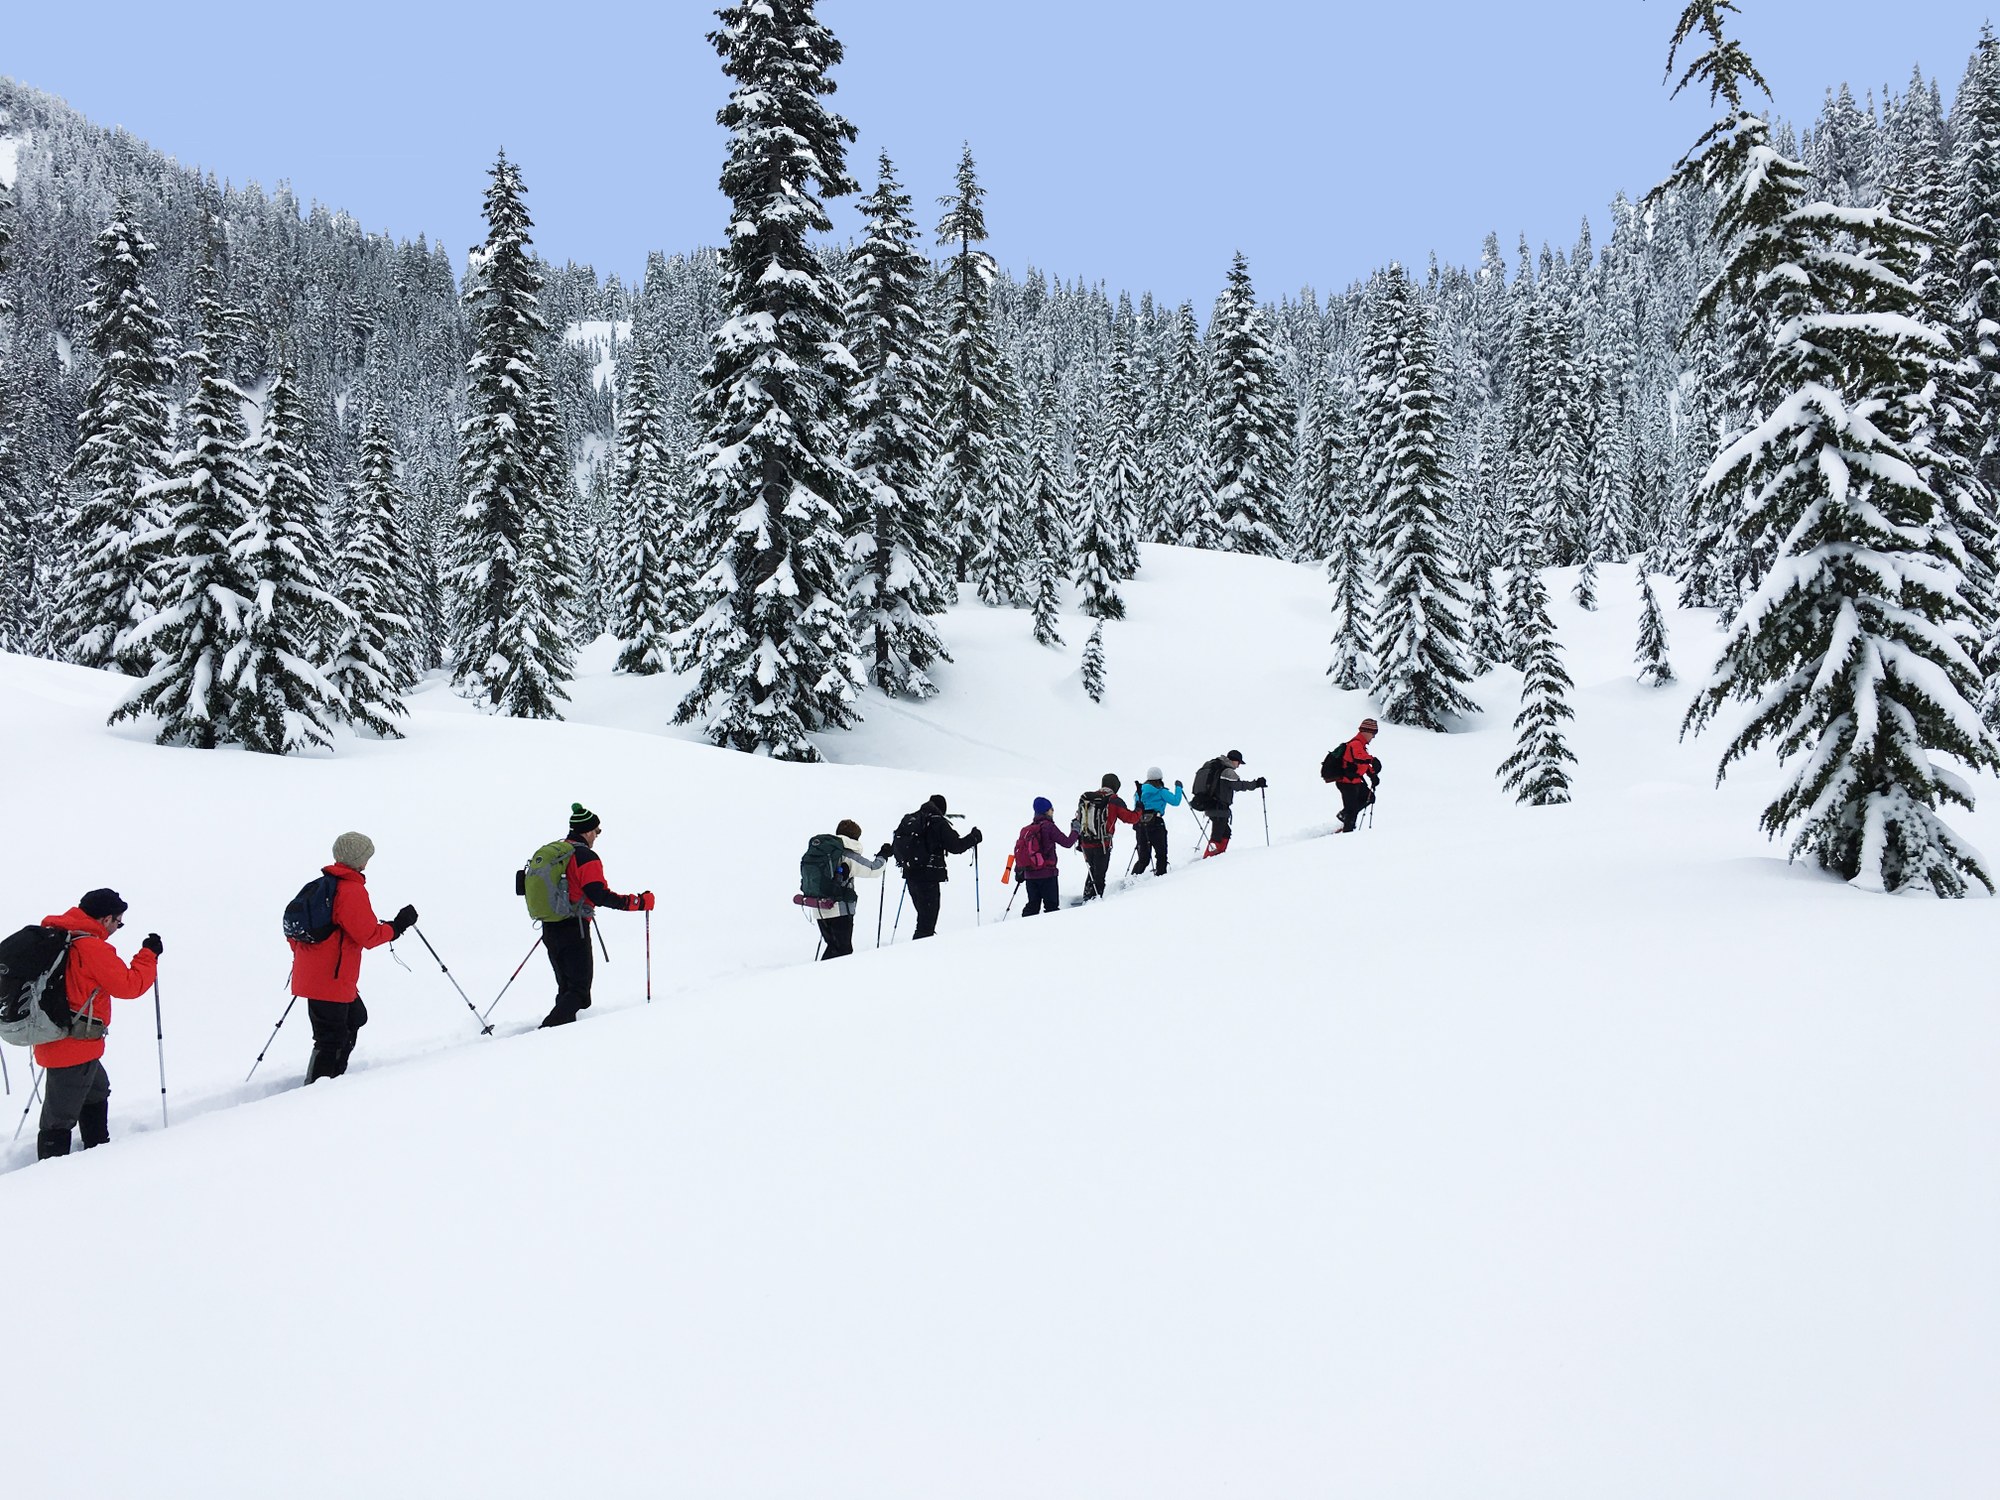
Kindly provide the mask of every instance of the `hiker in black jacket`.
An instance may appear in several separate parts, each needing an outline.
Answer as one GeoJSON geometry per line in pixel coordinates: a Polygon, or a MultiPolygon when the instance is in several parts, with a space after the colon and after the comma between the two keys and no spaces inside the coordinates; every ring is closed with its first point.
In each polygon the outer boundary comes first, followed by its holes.
{"type": "Polygon", "coordinates": [[[1230,750],[1227,754],[1205,763],[1196,775],[1191,806],[1208,817],[1210,825],[1209,842],[1203,853],[1205,859],[1225,852],[1230,842],[1233,798],[1238,792],[1263,789],[1267,784],[1265,777],[1246,782],[1237,772],[1244,762],[1240,751],[1230,750]]]}
{"type": "Polygon", "coordinates": [[[983,842],[982,832],[976,826],[961,838],[950,826],[945,795],[936,793],[905,820],[914,819],[914,848],[910,847],[900,826],[895,846],[898,862],[917,919],[914,938],[920,939],[934,936],[941,903],[941,884],[948,880],[947,856],[966,852],[983,842]]]}

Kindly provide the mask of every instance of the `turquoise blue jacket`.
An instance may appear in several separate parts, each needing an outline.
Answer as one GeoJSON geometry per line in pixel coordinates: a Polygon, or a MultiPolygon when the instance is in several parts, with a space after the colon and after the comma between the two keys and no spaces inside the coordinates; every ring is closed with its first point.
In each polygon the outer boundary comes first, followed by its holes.
{"type": "Polygon", "coordinates": [[[1162,816],[1166,808],[1180,805],[1184,795],[1179,787],[1171,788],[1142,782],[1138,788],[1138,796],[1142,812],[1162,816]]]}

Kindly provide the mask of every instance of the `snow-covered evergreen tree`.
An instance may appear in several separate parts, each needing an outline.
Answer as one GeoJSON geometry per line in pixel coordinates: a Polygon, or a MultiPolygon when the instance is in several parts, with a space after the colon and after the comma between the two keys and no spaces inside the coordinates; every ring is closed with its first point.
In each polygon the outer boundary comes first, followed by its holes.
{"type": "Polygon", "coordinates": [[[546,327],[539,305],[543,274],[529,250],[531,228],[519,168],[500,153],[483,203],[488,235],[468,268],[465,296],[476,347],[468,365],[468,414],[461,428],[460,471],[466,497],[459,516],[458,553],[450,579],[457,601],[457,680],[468,695],[511,717],[558,717],[554,704],[567,677],[568,643],[560,627],[549,628],[547,554],[554,541],[548,533],[540,345],[546,327]]]}
{"type": "Polygon", "coordinates": [[[156,478],[165,458],[168,418],[165,388],[172,375],[172,335],[144,279],[157,250],[139,225],[131,201],[122,198],[115,216],[98,236],[96,273],[82,313],[90,322],[90,344],[99,364],[78,419],[78,442],[70,472],[77,501],[67,520],[72,567],[54,632],[60,651],[75,663],[137,675],[149,670],[149,656],[133,633],[156,607],[156,584],[150,573],[161,517],[138,496],[156,478]],[[134,644],[121,654],[114,643],[123,636],[134,644]]]}
{"type": "Polygon", "coordinates": [[[209,352],[223,328],[222,309],[209,285],[199,301],[200,339],[182,360],[195,391],[179,428],[183,447],[171,457],[165,478],[137,492],[136,503],[163,509],[167,536],[159,610],[122,634],[112,647],[115,654],[142,653],[150,664],[146,675],[112,717],[112,723],[148,715],[157,721],[157,742],[208,749],[233,739],[238,721],[234,694],[248,613],[256,607],[255,582],[244,569],[233,541],[250,517],[258,489],[243,452],[242,392],[222,375],[209,352]]]}
{"type": "Polygon", "coordinates": [[[1635,659],[1639,666],[1638,681],[1661,687],[1675,680],[1669,655],[1667,629],[1664,616],[1649,577],[1649,560],[1642,557],[1636,567],[1641,593],[1641,614],[1635,659]]]}
{"type": "Polygon", "coordinates": [[[242,647],[233,654],[230,689],[234,739],[253,751],[278,755],[331,744],[332,728],[343,718],[341,695],[320,669],[333,635],[344,630],[343,610],[325,586],[320,565],[327,552],[319,505],[303,446],[305,435],[293,368],[282,366],[268,390],[260,432],[254,446],[257,483],[254,502],[231,542],[240,570],[253,589],[253,606],[245,613],[242,647]]]}
{"type": "Polygon", "coordinates": [[[970,563],[970,575],[980,600],[993,608],[1030,603],[1035,590],[1034,573],[1036,545],[1032,512],[1024,505],[1037,443],[1035,424],[1011,361],[1002,355],[997,378],[998,420],[985,460],[991,471],[992,494],[1000,500],[995,512],[981,525],[979,546],[970,563]]]}
{"type": "Polygon", "coordinates": [[[1971,706],[1980,678],[1967,648],[1974,631],[1962,588],[1964,552],[1911,447],[1943,336],[1926,325],[1913,285],[1896,268],[1916,263],[1913,228],[1879,210],[1811,202],[1805,167],[1771,146],[1769,127],[1743,104],[1745,86],[1764,86],[1745,52],[1723,35],[1719,0],[1693,0],[1678,23],[1675,52],[1699,30],[1709,47],[1680,78],[1703,83],[1730,110],[1683,161],[1675,179],[1715,194],[1715,240],[1729,259],[1708,303],[1727,291],[1765,331],[1766,348],[1753,405],[1763,418],[1716,458],[1706,487],[1745,496],[1733,525],[1748,554],[1770,546],[1774,563],[1735,621],[1713,674],[1688,711],[1686,729],[1702,730],[1731,698],[1755,704],[1725,752],[1720,772],[1767,742],[1793,769],[1760,820],[1769,835],[1792,832],[1791,854],[1871,887],[1962,895],[1969,880],[1993,888],[1984,860],[1937,816],[1940,804],[1971,805],[1970,786],[1932,757],[1939,750],[1974,768],[2000,769],[2000,749],[1971,706]]]}
{"type": "Polygon", "coordinates": [[[1532,805],[1564,804],[1570,801],[1567,766],[1576,759],[1563,739],[1562,724],[1575,716],[1565,697],[1574,687],[1561,662],[1554,626],[1548,613],[1548,592],[1539,572],[1530,588],[1532,600],[1521,705],[1514,722],[1515,748],[1497,770],[1505,788],[1515,792],[1518,801],[1532,805]]]}
{"type": "Polygon", "coordinates": [[[1207,375],[1199,328],[1191,302],[1182,302],[1173,316],[1157,399],[1156,423],[1163,435],[1163,475],[1167,489],[1159,498],[1153,540],[1214,550],[1222,544],[1214,525],[1215,468],[1209,442],[1207,375]]]}
{"type": "Polygon", "coordinates": [[[1103,642],[1104,619],[1099,618],[1094,625],[1083,652],[1081,668],[1083,687],[1093,703],[1102,703],[1105,691],[1105,664],[1103,642]]]}
{"type": "Polygon", "coordinates": [[[991,328],[991,297],[997,268],[983,247],[987,237],[981,188],[969,143],[963,149],[954,192],[939,201],[946,211],[937,228],[938,244],[951,250],[943,268],[944,327],[938,417],[938,469],[934,497],[948,532],[958,538],[957,577],[962,581],[973,577],[979,559],[996,553],[990,533],[1011,498],[1011,487],[996,440],[1005,417],[1006,395],[1001,383],[1000,352],[991,328]]]}
{"type": "Polygon", "coordinates": [[[638,676],[672,671],[671,635],[685,621],[687,578],[683,556],[684,539],[672,479],[676,461],[666,447],[666,429],[651,344],[637,324],[627,345],[624,396],[617,429],[612,492],[620,527],[613,630],[622,645],[615,670],[638,676]]]}
{"type": "Polygon", "coordinates": [[[1244,254],[1235,254],[1209,333],[1214,351],[1211,427],[1215,485],[1211,505],[1223,550],[1275,557],[1284,552],[1284,495],[1287,470],[1287,425],[1280,403],[1280,373],[1263,310],[1257,302],[1244,254]]]}
{"type": "Polygon", "coordinates": [[[1143,481],[1140,448],[1141,402],[1134,363],[1129,305],[1114,329],[1100,413],[1102,445],[1088,482],[1091,502],[1110,545],[1108,560],[1116,579],[1129,579],[1138,573],[1143,481]]]}
{"type": "Polygon", "coordinates": [[[731,135],[721,186],[733,205],[721,287],[728,318],[713,339],[713,357],[702,378],[706,468],[695,504],[708,569],[696,587],[701,611],[687,635],[686,655],[699,677],[677,712],[678,721],[699,723],[712,743],[783,759],[818,760],[811,733],[852,724],[860,686],[844,590],[843,520],[864,504],[846,460],[842,397],[855,365],[841,338],[837,293],[807,236],[831,229],[822,199],[854,192],[844,156],[855,129],[822,103],[843,48],[817,18],[813,0],[743,0],[717,11],[721,24],[710,37],[734,86],[719,119],[731,135]]]}
{"type": "Polygon", "coordinates": [[[957,544],[940,524],[930,486],[936,457],[930,420],[936,397],[936,343],[924,304],[929,267],[917,248],[909,201],[883,152],[876,189],[862,204],[867,229],[848,271],[853,291],[846,308],[847,335],[860,374],[848,399],[853,427],[847,457],[868,499],[849,541],[849,590],[856,639],[870,679],[885,695],[923,699],[937,692],[928,670],[939,660],[950,660],[932,620],[956,597],[957,544]]]}
{"type": "Polygon", "coordinates": [[[1117,588],[1120,527],[1106,512],[1112,498],[1103,485],[1096,485],[1084,499],[1082,523],[1075,540],[1075,580],[1082,612],[1100,620],[1125,618],[1125,606],[1117,588]]]}
{"type": "Polygon", "coordinates": [[[1372,636],[1369,569],[1370,552],[1362,536],[1362,523],[1356,507],[1342,506],[1334,512],[1327,569],[1334,591],[1334,655],[1328,670],[1335,687],[1349,692],[1367,687],[1375,680],[1375,664],[1369,643],[1372,636]]]}
{"type": "Polygon", "coordinates": [[[1450,480],[1442,460],[1443,416],[1435,395],[1436,357],[1428,316],[1400,265],[1383,272],[1369,331],[1368,383],[1362,394],[1368,429],[1379,436],[1376,476],[1380,484],[1378,536],[1382,555],[1382,582],[1375,618],[1375,696],[1384,719],[1437,731],[1478,708],[1462,690],[1466,681],[1464,603],[1442,519],[1451,501],[1450,480]]]}
{"type": "Polygon", "coordinates": [[[1031,545],[1026,582],[1031,592],[1033,635],[1039,644],[1054,648],[1063,644],[1059,628],[1060,582],[1064,574],[1062,561],[1067,549],[1065,518],[1075,507],[1074,488],[1063,471],[1057,443],[1053,380],[1046,378],[1036,409],[1027,476],[1018,509],[1031,545]]]}
{"type": "Polygon", "coordinates": [[[386,412],[378,406],[368,413],[362,426],[357,477],[336,570],[336,596],[340,606],[325,675],[340,697],[344,715],[356,728],[385,739],[402,737],[395,721],[408,713],[403,697],[415,686],[418,676],[413,628],[403,601],[410,591],[411,571],[401,528],[410,504],[402,484],[392,428],[386,412]]]}

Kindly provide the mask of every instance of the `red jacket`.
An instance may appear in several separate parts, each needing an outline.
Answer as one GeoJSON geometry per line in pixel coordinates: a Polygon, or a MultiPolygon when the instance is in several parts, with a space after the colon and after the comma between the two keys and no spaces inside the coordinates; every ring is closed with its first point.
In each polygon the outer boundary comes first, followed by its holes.
{"type": "Polygon", "coordinates": [[[345,865],[333,863],[322,871],[338,880],[333,906],[334,932],[316,945],[293,941],[292,994],[311,1000],[350,1002],[356,1000],[363,951],[392,941],[397,936],[393,925],[377,920],[365,887],[365,875],[345,865]]]}
{"type": "Polygon", "coordinates": [[[1371,775],[1379,774],[1381,762],[1369,752],[1369,748],[1358,732],[1342,749],[1335,778],[1336,784],[1359,785],[1371,775]]]}
{"type": "MultiPolygon", "coordinates": [[[[156,974],[156,955],[142,947],[128,968],[108,941],[107,928],[77,907],[57,916],[46,917],[41,925],[79,934],[70,945],[66,967],[66,997],[73,1013],[86,1012],[109,1026],[113,999],[136,999],[152,987],[156,974]]],[[[44,1069],[74,1066],[102,1058],[106,1043],[101,1039],[64,1038],[34,1046],[34,1061],[44,1069]]]]}

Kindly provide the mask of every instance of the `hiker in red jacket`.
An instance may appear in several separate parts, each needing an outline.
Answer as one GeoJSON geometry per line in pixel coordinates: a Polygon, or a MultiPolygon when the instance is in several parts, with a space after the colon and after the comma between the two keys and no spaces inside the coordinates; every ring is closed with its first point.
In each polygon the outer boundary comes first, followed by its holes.
{"type": "Polygon", "coordinates": [[[1378,730],[1377,720],[1365,717],[1354,737],[1337,751],[1329,755],[1325,769],[1331,770],[1330,779],[1341,793],[1340,832],[1353,832],[1360,812],[1374,802],[1382,764],[1371,752],[1370,745],[1378,730]]]}
{"type": "Polygon", "coordinates": [[[656,897],[649,890],[631,896],[614,892],[606,884],[602,862],[593,849],[603,830],[597,814],[572,802],[567,839],[574,847],[567,866],[567,889],[570,902],[578,909],[578,916],[543,923],[543,941],[558,987],[556,1000],[540,1027],[547,1028],[573,1023],[581,1010],[591,1005],[594,970],[590,926],[597,908],[611,908],[634,912],[654,910],[656,897]]]}
{"type": "Polygon", "coordinates": [[[37,1141],[37,1159],[69,1154],[73,1129],[79,1127],[84,1149],[107,1143],[109,1080],[102,1063],[113,1000],[137,999],[153,986],[163,945],[157,934],[148,934],[128,968],[107,940],[122,927],[127,905],[113,889],[90,890],[70,911],[45,918],[41,926],[71,933],[65,966],[65,994],[74,1017],[71,1036],[35,1045],[33,1059],[43,1070],[44,1103],[37,1141]]]}
{"type": "Polygon", "coordinates": [[[1079,798],[1078,813],[1071,826],[1086,860],[1088,872],[1081,901],[1086,902],[1106,893],[1112,844],[1118,823],[1138,825],[1142,814],[1126,805],[1120,795],[1122,780],[1114,773],[1106,773],[1101,779],[1100,788],[1079,798]]]}
{"type": "Polygon", "coordinates": [[[1077,835],[1060,830],[1053,820],[1053,804],[1046,797],[1037,797],[1033,802],[1034,820],[1023,828],[1017,838],[1014,854],[1015,874],[1027,893],[1023,917],[1060,909],[1059,873],[1056,846],[1074,848],[1078,842],[1077,835]]]}
{"type": "Polygon", "coordinates": [[[366,888],[365,868],[376,850],[371,839],[354,831],[336,837],[332,850],[334,862],[322,870],[337,882],[332,907],[333,931],[317,944],[291,940],[293,958],[291,984],[293,996],[307,999],[313,1042],[305,1083],[343,1075],[361,1028],[369,1018],[358,988],[363,952],[396,940],[419,919],[414,907],[406,904],[390,922],[378,921],[366,888]]]}

